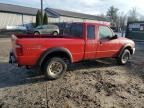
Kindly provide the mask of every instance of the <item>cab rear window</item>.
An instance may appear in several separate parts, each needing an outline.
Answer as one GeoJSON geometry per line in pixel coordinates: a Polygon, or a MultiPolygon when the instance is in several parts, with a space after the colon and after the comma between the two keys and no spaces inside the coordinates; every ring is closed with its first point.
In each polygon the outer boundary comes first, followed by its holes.
{"type": "Polygon", "coordinates": [[[90,39],[95,39],[95,26],[93,25],[88,25],[87,28],[87,38],[90,39]]]}
{"type": "Polygon", "coordinates": [[[65,29],[64,31],[64,35],[72,36],[77,37],[82,37],[83,33],[83,25],[81,24],[76,24],[72,23],[74,24],[68,24],[65,29]]]}

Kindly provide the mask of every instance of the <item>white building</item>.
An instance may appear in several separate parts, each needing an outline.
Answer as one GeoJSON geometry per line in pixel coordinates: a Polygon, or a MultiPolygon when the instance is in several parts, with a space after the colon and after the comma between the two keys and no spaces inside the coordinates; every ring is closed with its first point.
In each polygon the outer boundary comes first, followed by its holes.
{"type": "Polygon", "coordinates": [[[5,28],[7,26],[12,26],[23,25],[27,24],[34,23],[36,19],[35,17],[38,9],[26,7],[20,6],[15,5],[5,4],[0,3],[0,29],[5,28]]]}
{"type": "MultiPolygon", "coordinates": [[[[4,28],[8,26],[15,26],[22,25],[20,26],[27,25],[28,25],[32,23],[35,23],[36,18],[36,14],[38,10],[39,9],[27,7],[14,5],[8,4],[6,4],[0,3],[0,29],[4,28]]],[[[105,23],[109,25],[110,23],[108,19],[92,15],[85,14],[74,12],[57,9],[47,8],[46,7],[45,11],[48,15],[48,19],[49,23],[67,22],[92,22],[101,23],[105,23]]]]}

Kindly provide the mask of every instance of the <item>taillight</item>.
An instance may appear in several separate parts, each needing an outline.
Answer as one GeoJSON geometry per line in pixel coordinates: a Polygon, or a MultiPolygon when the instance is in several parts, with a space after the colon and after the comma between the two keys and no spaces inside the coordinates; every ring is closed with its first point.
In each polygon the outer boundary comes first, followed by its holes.
{"type": "Polygon", "coordinates": [[[18,44],[17,43],[15,49],[16,47],[16,53],[18,56],[22,56],[23,54],[22,46],[18,44]]]}

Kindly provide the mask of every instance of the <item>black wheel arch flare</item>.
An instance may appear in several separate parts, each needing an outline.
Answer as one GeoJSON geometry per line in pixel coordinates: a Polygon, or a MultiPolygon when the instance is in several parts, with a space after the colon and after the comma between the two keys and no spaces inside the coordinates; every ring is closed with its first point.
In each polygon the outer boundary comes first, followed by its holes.
{"type": "Polygon", "coordinates": [[[55,47],[53,48],[47,49],[46,51],[42,53],[38,60],[36,65],[41,66],[41,65],[48,55],[49,55],[55,52],[61,52],[67,54],[68,58],[69,57],[71,64],[73,62],[73,58],[71,53],[68,49],[61,47],[55,47]]]}
{"type": "Polygon", "coordinates": [[[118,57],[120,57],[125,49],[131,50],[130,51],[130,52],[132,55],[131,51],[133,51],[132,46],[131,44],[125,44],[120,50],[119,55],[118,53],[118,57]]]}

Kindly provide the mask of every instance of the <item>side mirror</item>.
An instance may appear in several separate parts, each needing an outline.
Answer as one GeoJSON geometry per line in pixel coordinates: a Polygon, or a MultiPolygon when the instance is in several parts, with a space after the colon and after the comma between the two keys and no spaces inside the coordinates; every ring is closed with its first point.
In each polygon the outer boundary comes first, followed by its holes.
{"type": "Polygon", "coordinates": [[[114,36],[116,40],[118,37],[119,36],[115,34],[114,36]]]}
{"type": "Polygon", "coordinates": [[[118,37],[118,35],[114,35],[114,36],[110,38],[112,39],[117,39],[118,37]]]}

